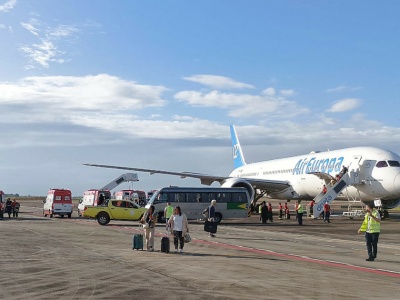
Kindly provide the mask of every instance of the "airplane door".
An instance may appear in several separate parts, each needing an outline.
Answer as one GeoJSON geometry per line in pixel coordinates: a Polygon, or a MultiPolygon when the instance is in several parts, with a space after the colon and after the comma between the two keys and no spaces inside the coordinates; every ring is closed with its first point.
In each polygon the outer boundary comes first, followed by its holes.
{"type": "Polygon", "coordinates": [[[376,163],[376,160],[364,160],[360,168],[360,181],[364,181],[367,184],[371,184],[372,178],[372,172],[373,168],[376,163]]]}
{"type": "Polygon", "coordinates": [[[351,184],[359,184],[360,182],[360,164],[362,157],[361,155],[354,155],[349,165],[348,170],[350,176],[351,184]]]}

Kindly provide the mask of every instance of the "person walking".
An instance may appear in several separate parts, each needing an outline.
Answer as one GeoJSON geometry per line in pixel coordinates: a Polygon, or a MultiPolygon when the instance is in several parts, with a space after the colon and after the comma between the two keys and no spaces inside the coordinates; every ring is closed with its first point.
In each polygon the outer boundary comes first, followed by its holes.
{"type": "Polygon", "coordinates": [[[267,223],[268,215],[268,207],[266,205],[266,201],[263,201],[261,204],[261,209],[260,218],[263,224],[267,223]]]}
{"type": "Polygon", "coordinates": [[[329,206],[328,202],[327,200],[323,206],[324,218],[324,223],[331,223],[330,220],[330,204],[329,206]]]}
{"type": "Polygon", "coordinates": [[[325,184],[324,183],[322,190],[323,194],[326,194],[327,192],[327,188],[325,184]]]}
{"type": "Polygon", "coordinates": [[[170,202],[168,202],[166,207],[164,209],[164,217],[166,221],[167,225],[170,218],[174,212],[174,208],[172,207],[170,202]]]}
{"type": "Polygon", "coordinates": [[[301,200],[298,200],[297,203],[296,210],[297,214],[295,215],[297,215],[298,225],[301,226],[302,226],[303,211],[304,211],[303,204],[302,206],[301,200]]]}
{"type": "Polygon", "coordinates": [[[141,222],[143,223],[144,233],[145,238],[146,242],[146,247],[147,251],[152,252],[154,251],[154,242],[155,228],[156,220],[155,209],[154,205],[151,205],[149,209],[147,210],[142,218],[141,222]]]}
{"type": "Polygon", "coordinates": [[[12,202],[10,198],[7,198],[5,209],[6,209],[6,213],[7,213],[9,218],[11,218],[12,208],[12,202]]]}
{"type": "Polygon", "coordinates": [[[16,200],[17,199],[14,199],[11,205],[12,206],[12,210],[13,218],[18,218],[18,216],[20,205],[16,200]]]}
{"type": "Polygon", "coordinates": [[[189,232],[188,223],[187,218],[185,214],[181,212],[181,210],[180,206],[176,206],[174,210],[174,212],[169,219],[168,223],[173,230],[174,244],[175,248],[175,252],[179,252],[181,253],[183,252],[184,242],[184,238],[185,234],[189,232]],[[179,250],[178,247],[178,243],[179,245],[179,250]]]}
{"type": "Polygon", "coordinates": [[[367,204],[366,209],[367,211],[365,215],[364,220],[359,230],[358,229],[358,234],[365,231],[365,238],[368,256],[367,261],[374,261],[377,256],[377,248],[380,231],[381,218],[379,212],[375,209],[373,204],[367,204]]]}
{"type": "MultiPolygon", "coordinates": [[[[212,200],[210,206],[208,208],[208,221],[213,222],[215,222],[215,212],[216,200],[212,200]]],[[[209,232],[209,237],[215,237],[215,234],[209,232]]]]}

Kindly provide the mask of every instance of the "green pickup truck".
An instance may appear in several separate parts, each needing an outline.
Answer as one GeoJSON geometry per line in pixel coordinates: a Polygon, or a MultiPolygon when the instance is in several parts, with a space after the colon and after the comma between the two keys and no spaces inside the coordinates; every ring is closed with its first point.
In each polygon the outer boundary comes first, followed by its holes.
{"type": "Polygon", "coordinates": [[[129,200],[121,200],[111,199],[104,202],[103,205],[97,206],[85,206],[82,216],[86,218],[95,218],[100,225],[106,225],[112,220],[124,220],[137,221],[141,219],[144,214],[147,210],[146,208],[140,206],[133,202],[129,200]]]}

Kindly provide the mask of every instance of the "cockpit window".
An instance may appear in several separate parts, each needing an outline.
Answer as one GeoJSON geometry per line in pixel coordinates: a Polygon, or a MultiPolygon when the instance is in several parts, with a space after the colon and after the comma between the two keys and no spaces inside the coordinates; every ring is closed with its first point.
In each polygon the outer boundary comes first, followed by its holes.
{"type": "Polygon", "coordinates": [[[379,161],[378,163],[377,161],[376,167],[380,168],[383,167],[387,167],[388,165],[386,161],[379,161]]]}
{"type": "Polygon", "coordinates": [[[393,161],[389,160],[388,162],[391,167],[400,167],[400,162],[398,161],[393,161]]]}

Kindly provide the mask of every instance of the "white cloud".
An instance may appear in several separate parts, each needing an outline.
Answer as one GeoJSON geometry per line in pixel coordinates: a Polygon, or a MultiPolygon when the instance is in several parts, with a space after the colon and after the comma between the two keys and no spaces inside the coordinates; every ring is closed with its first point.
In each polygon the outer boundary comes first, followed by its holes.
{"type": "Polygon", "coordinates": [[[8,12],[13,9],[17,2],[17,0],[11,0],[2,5],[0,5],[0,12],[8,12]]]}
{"type": "Polygon", "coordinates": [[[25,29],[29,31],[31,33],[36,36],[39,36],[40,29],[38,28],[40,25],[39,21],[36,19],[31,18],[29,22],[21,22],[21,26],[25,29]]]}
{"type": "Polygon", "coordinates": [[[280,90],[279,93],[280,91],[281,95],[286,97],[293,96],[295,94],[294,90],[280,90]]]}
{"type": "Polygon", "coordinates": [[[146,107],[157,107],[165,105],[165,100],[161,99],[161,94],[167,90],[165,87],[159,86],[142,85],[105,74],[99,74],[101,75],[80,77],[66,76],[28,77],[23,79],[16,83],[0,82],[0,105],[17,106],[24,105],[25,109],[32,107],[37,111],[39,111],[38,115],[30,114],[28,121],[59,118],[59,115],[55,116],[54,111],[63,111],[62,118],[67,119],[75,114],[87,114],[86,111],[109,112],[117,112],[125,110],[133,110],[137,111],[146,107]]]}
{"type": "Polygon", "coordinates": [[[361,104],[361,100],[360,99],[352,98],[346,98],[338,101],[333,104],[330,109],[326,110],[329,112],[341,112],[348,111],[352,110],[356,108],[361,104]]]}
{"type": "Polygon", "coordinates": [[[242,117],[246,118],[255,116],[286,117],[291,117],[295,115],[304,114],[308,112],[308,108],[304,108],[291,101],[286,100],[283,96],[275,96],[275,91],[273,88],[269,88],[262,91],[261,95],[242,94],[232,93],[222,93],[218,91],[213,91],[208,93],[204,93],[196,91],[185,91],[179,92],[174,96],[177,100],[188,104],[192,106],[203,107],[215,107],[229,110],[229,115],[233,117],[242,117]]]}
{"type": "Polygon", "coordinates": [[[59,25],[54,28],[47,27],[38,20],[33,18],[32,18],[27,22],[21,22],[21,26],[27,30],[38,39],[38,43],[34,43],[29,45],[23,45],[18,49],[29,58],[29,63],[25,67],[26,69],[30,69],[38,67],[45,68],[49,68],[50,63],[58,63],[62,64],[68,60],[62,58],[67,52],[59,49],[58,43],[62,40],[74,38],[74,35],[80,30],[74,26],[68,25],[59,25]]]}
{"type": "Polygon", "coordinates": [[[183,79],[194,82],[202,84],[212,88],[221,89],[235,89],[254,88],[254,86],[249,84],[239,82],[227,77],[222,76],[210,75],[192,75],[194,76],[184,77],[183,79]]]}
{"type": "Polygon", "coordinates": [[[348,92],[359,90],[363,88],[359,87],[351,87],[342,85],[334,88],[327,89],[326,92],[329,93],[348,92]]]}

